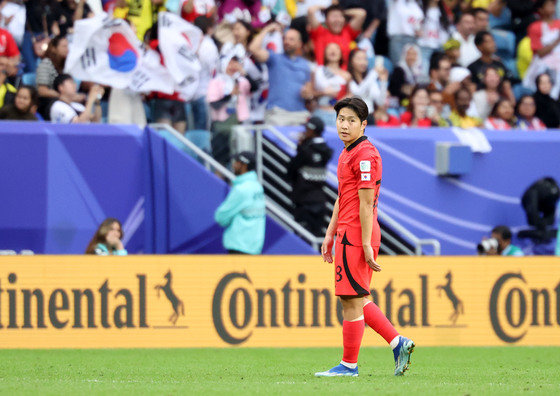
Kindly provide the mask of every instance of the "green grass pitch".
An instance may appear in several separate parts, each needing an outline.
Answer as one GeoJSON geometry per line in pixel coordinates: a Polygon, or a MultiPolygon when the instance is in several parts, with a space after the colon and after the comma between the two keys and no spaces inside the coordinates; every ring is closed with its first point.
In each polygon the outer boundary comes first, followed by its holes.
{"type": "Polygon", "coordinates": [[[392,352],[387,348],[362,348],[360,355],[360,378],[314,378],[314,372],[327,369],[338,363],[341,353],[340,348],[276,349],[160,349],[94,350],[0,350],[0,394],[9,394],[179,394],[362,394],[429,395],[438,394],[453,395],[508,394],[560,394],[560,347],[495,347],[491,348],[425,347],[418,346],[412,356],[411,368],[404,377],[394,377],[392,352]]]}

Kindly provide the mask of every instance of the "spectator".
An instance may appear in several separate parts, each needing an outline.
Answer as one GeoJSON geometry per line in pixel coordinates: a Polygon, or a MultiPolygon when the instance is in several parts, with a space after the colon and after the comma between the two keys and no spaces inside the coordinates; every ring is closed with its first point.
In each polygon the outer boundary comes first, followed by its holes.
{"type": "Polygon", "coordinates": [[[442,46],[449,39],[450,33],[449,34],[450,22],[444,4],[441,0],[423,0],[423,10],[425,17],[422,24],[421,36],[418,40],[418,45],[421,47],[423,63],[426,71],[428,70],[429,63],[432,53],[442,48],[442,46]]]}
{"type": "Polygon", "coordinates": [[[213,157],[224,165],[230,160],[230,139],[232,127],[238,123],[248,121],[250,114],[250,82],[242,75],[243,67],[241,63],[244,53],[243,48],[239,45],[234,46],[230,44],[222,46],[222,58],[220,62],[220,71],[210,82],[208,88],[207,99],[210,106],[211,128],[213,134],[212,143],[213,157]]]}
{"type": "Polygon", "coordinates": [[[515,128],[517,124],[517,120],[515,116],[514,109],[514,104],[507,99],[501,98],[494,106],[487,120],[485,121],[484,126],[486,129],[493,130],[510,130],[515,128]]]}
{"type": "Polygon", "coordinates": [[[284,33],[283,44],[284,49],[282,54],[277,54],[270,50],[262,49],[262,40],[267,34],[275,29],[280,29],[278,24],[269,24],[261,31],[250,44],[249,48],[255,59],[259,62],[266,62],[269,70],[269,78],[270,84],[267,109],[265,117],[265,123],[275,125],[301,125],[308,119],[309,113],[306,108],[305,100],[313,99],[313,88],[311,82],[311,64],[298,55],[302,47],[301,37],[298,31],[294,29],[289,29],[284,33]]]}
{"type": "MultiPolygon", "coordinates": [[[[538,11],[539,5],[545,2],[541,0],[500,0],[500,5],[503,7],[507,6],[511,13],[511,27],[516,36],[516,42],[518,43],[527,34],[528,28],[536,19],[535,11],[538,11]]],[[[498,13],[494,15],[499,15],[499,11],[498,13]]]]}
{"type": "Polygon", "coordinates": [[[453,126],[462,128],[466,129],[470,128],[479,127],[482,125],[482,120],[478,118],[470,116],[467,113],[471,106],[472,96],[471,92],[467,88],[461,87],[455,94],[455,105],[449,117],[450,122],[453,126]]]}
{"type": "Polygon", "coordinates": [[[296,154],[288,165],[287,178],[291,183],[294,208],[294,217],[296,221],[314,235],[319,236],[323,235],[325,222],[324,218],[327,214],[326,207],[327,198],[323,190],[326,184],[328,162],[332,156],[333,152],[322,137],[324,124],[319,117],[311,117],[305,125],[305,130],[299,141],[296,154]]]}
{"type": "Polygon", "coordinates": [[[0,108],[5,105],[13,103],[15,94],[17,90],[12,84],[8,82],[8,71],[10,66],[10,62],[8,58],[4,56],[0,56],[0,108]]]}
{"type": "Polygon", "coordinates": [[[86,0],[63,0],[58,3],[53,14],[52,29],[54,35],[60,35],[64,36],[73,33],[73,25],[75,21],[82,19],[91,17],[94,15],[87,3],[86,0]]]}
{"type": "Polygon", "coordinates": [[[534,98],[530,95],[523,95],[519,100],[516,106],[517,122],[516,128],[524,130],[545,130],[546,126],[539,118],[535,116],[536,110],[536,106],[534,98]]]}
{"type": "Polygon", "coordinates": [[[121,222],[114,218],[106,218],[101,224],[88,245],[85,253],[90,254],[106,256],[107,255],[113,255],[124,256],[128,254],[122,242],[123,234],[121,222]]]}
{"type": "Polygon", "coordinates": [[[506,67],[495,55],[496,51],[496,45],[493,36],[487,31],[481,31],[476,34],[474,42],[481,54],[480,58],[468,66],[471,73],[473,82],[477,84],[477,88],[481,89],[483,85],[483,79],[486,68],[491,67],[496,69],[501,79],[503,79],[503,87],[504,91],[511,91],[511,82],[514,77],[512,73],[506,67]]]}
{"type": "Polygon", "coordinates": [[[71,76],[67,74],[60,74],[54,79],[53,88],[59,93],[59,98],[54,102],[50,108],[50,121],[57,123],[80,123],[99,122],[101,119],[101,113],[100,100],[104,93],[103,88],[96,84],[90,88],[85,106],[72,100],[75,97],[77,90],[76,84],[71,76]]]}
{"type": "Polygon", "coordinates": [[[350,95],[356,95],[362,98],[368,106],[369,114],[373,114],[376,106],[384,103],[387,96],[388,78],[389,74],[387,70],[381,66],[377,66],[375,70],[368,71],[368,62],[366,52],[359,49],[355,49],[350,53],[348,70],[351,76],[351,80],[349,84],[349,91],[350,95]]]}
{"type": "Polygon", "coordinates": [[[536,79],[536,92],[533,96],[535,100],[536,107],[536,111],[535,115],[549,128],[560,128],[560,104],[549,95],[552,89],[552,83],[550,75],[546,73],[542,73],[536,79]]]}
{"type": "Polygon", "coordinates": [[[389,103],[389,97],[384,102],[376,107],[374,111],[374,125],[378,127],[387,128],[397,128],[401,126],[400,119],[388,113],[389,103]]]}
{"type": "Polygon", "coordinates": [[[142,41],[144,40],[145,33],[155,25],[157,26],[158,13],[166,10],[165,5],[166,0],[116,0],[116,7],[127,11],[125,15],[119,15],[120,17],[128,19],[134,27],[138,38],[142,41]]]}
{"type": "Polygon", "coordinates": [[[424,15],[422,9],[416,0],[389,0],[388,9],[387,34],[389,38],[389,58],[395,65],[399,60],[406,44],[416,44],[417,38],[421,34],[422,22],[424,15]]]}
{"type": "Polygon", "coordinates": [[[460,55],[460,49],[461,45],[459,41],[452,38],[448,40],[443,45],[443,49],[445,54],[451,63],[451,67],[456,67],[460,66],[458,62],[460,55]]]}
{"type": "Polygon", "coordinates": [[[394,70],[390,79],[388,88],[391,95],[398,98],[400,103],[409,98],[413,89],[417,84],[422,83],[422,79],[423,75],[422,70],[422,61],[419,47],[413,44],[408,44],[403,47],[403,51],[398,65],[394,70]]]}
{"type": "Polygon", "coordinates": [[[254,34],[253,28],[249,23],[239,20],[233,25],[234,43],[240,45],[244,48],[245,53],[242,59],[240,59],[242,66],[242,70],[240,71],[243,75],[251,84],[250,111],[250,121],[263,123],[267,102],[266,97],[268,92],[269,84],[268,70],[266,63],[256,62],[252,58],[248,49],[248,45],[252,41],[254,34]]]}
{"type": "Polygon", "coordinates": [[[255,170],[255,156],[249,152],[242,152],[236,156],[233,165],[234,172],[237,177],[233,180],[232,187],[225,200],[217,209],[214,216],[217,223],[226,229],[223,236],[223,246],[231,254],[260,254],[264,245],[265,233],[265,199],[263,187],[259,182],[255,170]]]}
{"type": "Polygon", "coordinates": [[[334,104],[347,95],[347,86],[351,78],[350,72],[342,69],[343,60],[341,48],[335,43],[330,43],[326,46],[324,55],[325,65],[317,67],[313,75],[314,87],[317,97],[317,103],[318,107],[314,113],[325,122],[328,126],[336,126],[336,113],[333,108],[334,104]]]}
{"type": "Polygon", "coordinates": [[[213,20],[217,12],[215,0],[183,0],[181,6],[181,17],[190,23],[194,23],[198,17],[203,16],[211,20],[213,20]]]}
{"type": "Polygon", "coordinates": [[[476,34],[480,32],[487,31],[490,29],[489,20],[489,13],[486,9],[479,7],[473,8],[472,12],[474,19],[474,33],[476,34]]]}
{"type": "Polygon", "coordinates": [[[442,92],[435,90],[430,90],[429,93],[429,106],[427,110],[427,114],[434,124],[441,127],[447,127],[451,126],[451,122],[448,117],[450,112],[449,113],[448,107],[444,102],[444,100],[442,92]]]}
{"type": "Polygon", "coordinates": [[[445,87],[443,92],[444,96],[444,103],[450,106],[450,108],[454,108],[455,104],[454,105],[455,96],[456,92],[461,88],[467,88],[473,95],[476,90],[476,85],[472,83],[470,71],[466,68],[458,66],[460,67],[453,67],[450,72],[449,79],[449,84],[445,87]]]}
{"type": "Polygon", "coordinates": [[[460,84],[455,82],[450,88],[451,66],[451,62],[444,54],[437,52],[431,56],[429,72],[430,82],[428,88],[432,90],[442,91],[444,97],[452,95],[456,92],[460,84]]]}
{"type": "Polygon", "coordinates": [[[19,120],[36,121],[37,119],[35,114],[37,109],[37,102],[38,98],[36,88],[22,84],[17,91],[13,104],[7,104],[0,109],[0,119],[7,120],[19,120]]]}
{"type": "Polygon", "coordinates": [[[316,17],[315,13],[319,6],[310,7],[308,11],[308,20],[310,35],[314,45],[316,64],[323,65],[325,61],[324,56],[326,48],[329,43],[337,43],[341,49],[343,61],[343,67],[346,68],[347,61],[351,50],[350,45],[359,35],[367,13],[363,9],[357,8],[344,10],[339,6],[333,5],[324,10],[325,18],[325,26],[322,26],[316,17]],[[345,17],[350,18],[347,24],[345,17]]]}
{"type": "MultiPolygon", "coordinates": [[[[511,241],[512,236],[511,231],[508,226],[497,226],[492,229],[492,232],[490,238],[495,240],[494,245],[489,249],[485,251],[479,247],[479,252],[489,256],[495,256],[499,255],[504,256],[524,256],[523,251],[518,247],[512,244],[511,241]]],[[[484,240],[489,242],[489,239],[484,240]]],[[[480,246],[484,243],[483,239],[483,243],[478,246],[480,246]]]]}
{"type": "Polygon", "coordinates": [[[201,72],[196,96],[191,103],[191,107],[194,120],[194,128],[200,130],[207,130],[209,126],[209,111],[206,97],[210,81],[215,75],[219,67],[219,51],[212,37],[214,30],[211,19],[206,16],[200,16],[195,19],[194,24],[203,32],[204,36],[198,50],[198,55],[201,65],[201,72]]]}
{"type": "Polygon", "coordinates": [[[535,7],[541,19],[533,23],[529,27],[528,32],[531,42],[531,48],[534,54],[530,65],[526,73],[523,83],[528,89],[534,89],[533,83],[536,75],[545,72],[550,72],[553,79],[553,87],[550,94],[554,99],[558,99],[560,91],[560,64],[559,60],[560,52],[560,20],[554,20],[555,10],[555,0],[539,0],[535,3],[535,7]]]}
{"type": "Polygon", "coordinates": [[[418,127],[422,128],[434,126],[432,120],[428,117],[427,110],[429,103],[429,95],[427,89],[422,86],[416,86],[413,91],[410,98],[410,103],[406,112],[401,115],[401,123],[409,127],[418,127]]]}
{"type": "Polygon", "coordinates": [[[4,29],[0,28],[0,57],[4,57],[8,60],[8,64],[6,65],[6,69],[10,75],[16,74],[11,71],[17,71],[18,66],[21,58],[19,49],[13,37],[10,32],[4,29]]]}
{"type": "Polygon", "coordinates": [[[478,116],[483,119],[487,118],[491,110],[501,97],[506,97],[502,89],[502,81],[497,70],[493,67],[487,67],[484,74],[483,83],[483,89],[477,90],[473,96],[474,103],[478,116]]]}
{"type": "Polygon", "coordinates": [[[468,67],[473,62],[480,57],[480,53],[474,42],[475,24],[474,16],[470,13],[468,12],[461,14],[456,25],[457,31],[451,36],[455,39],[460,42],[460,53],[459,64],[464,67],[468,67]]]}

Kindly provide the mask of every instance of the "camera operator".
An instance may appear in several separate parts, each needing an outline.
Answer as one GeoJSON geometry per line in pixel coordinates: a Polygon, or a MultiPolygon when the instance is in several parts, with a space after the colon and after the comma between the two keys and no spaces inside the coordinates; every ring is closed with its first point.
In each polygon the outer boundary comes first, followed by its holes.
{"type": "Polygon", "coordinates": [[[491,232],[491,237],[483,239],[478,245],[477,248],[479,254],[491,256],[491,255],[514,256],[524,256],[523,251],[518,247],[512,244],[511,245],[512,233],[508,226],[496,226],[491,232]]]}

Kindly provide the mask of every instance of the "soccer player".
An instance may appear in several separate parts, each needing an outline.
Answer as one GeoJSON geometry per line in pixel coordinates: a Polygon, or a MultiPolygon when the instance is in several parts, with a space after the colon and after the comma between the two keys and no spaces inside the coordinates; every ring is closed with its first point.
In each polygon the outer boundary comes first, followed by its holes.
{"type": "Polygon", "coordinates": [[[337,116],[337,132],[345,147],[339,157],[337,173],[339,185],[338,189],[339,193],[321,250],[324,262],[333,263],[332,249],[336,232],[335,261],[335,294],[340,297],[343,308],[343,357],[341,363],[328,371],[315,373],[319,377],[346,376],[358,376],[357,361],[365,323],[384,338],[392,346],[395,362],[395,375],[403,375],[410,362],[410,357],[415,345],[412,340],[400,335],[375,303],[365,297],[369,294],[372,273],[381,271],[381,267],[376,262],[381,237],[379,225],[377,221],[377,208],[382,170],[381,158],[377,150],[364,134],[367,123],[368,107],[363,100],[356,96],[341,100],[334,106],[337,116]]]}

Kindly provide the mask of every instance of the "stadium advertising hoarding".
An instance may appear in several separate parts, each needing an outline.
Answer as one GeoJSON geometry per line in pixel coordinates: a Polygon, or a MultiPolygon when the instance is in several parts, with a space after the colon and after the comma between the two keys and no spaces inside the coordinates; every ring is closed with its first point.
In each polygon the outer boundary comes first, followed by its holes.
{"type": "MultiPolygon", "coordinates": [[[[14,257],[0,258],[0,348],[218,347],[242,346],[259,347],[340,346],[341,337],[341,307],[333,293],[334,268],[317,257],[283,256],[131,256],[125,257],[57,256],[14,257]]],[[[373,275],[372,296],[402,334],[412,338],[420,345],[560,345],[560,258],[544,257],[511,258],[467,257],[380,257],[383,272],[373,275]]],[[[363,344],[370,346],[384,345],[384,341],[370,330],[365,333],[363,344]]]]}

